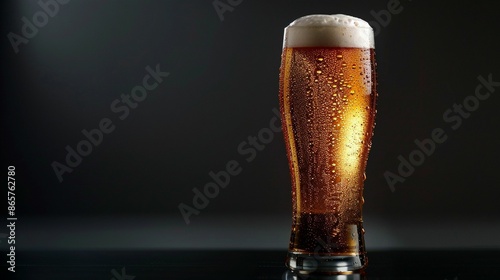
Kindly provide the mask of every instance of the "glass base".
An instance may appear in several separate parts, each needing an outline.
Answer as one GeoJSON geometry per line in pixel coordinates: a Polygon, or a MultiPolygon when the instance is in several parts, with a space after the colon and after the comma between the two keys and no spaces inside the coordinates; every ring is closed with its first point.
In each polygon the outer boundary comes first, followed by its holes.
{"type": "Polygon", "coordinates": [[[306,274],[310,273],[331,274],[349,274],[362,271],[366,266],[368,261],[365,255],[356,254],[354,255],[323,255],[288,252],[286,263],[287,267],[296,272],[306,274]]]}
{"type": "Polygon", "coordinates": [[[333,274],[324,274],[326,273],[321,274],[315,273],[303,274],[289,270],[283,274],[282,280],[368,280],[367,276],[363,273],[354,272],[350,274],[339,274],[341,273],[333,274]]]}

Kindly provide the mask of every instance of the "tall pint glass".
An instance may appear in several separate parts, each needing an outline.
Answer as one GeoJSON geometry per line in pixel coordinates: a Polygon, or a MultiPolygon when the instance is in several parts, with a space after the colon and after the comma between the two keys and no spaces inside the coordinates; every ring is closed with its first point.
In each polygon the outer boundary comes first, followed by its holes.
{"type": "Polygon", "coordinates": [[[286,265],[293,270],[304,272],[333,273],[346,273],[362,270],[367,264],[362,221],[363,191],[366,166],[374,123],[376,96],[376,86],[373,30],[364,20],[344,15],[312,15],[297,19],[285,28],[280,77],[280,102],[283,130],[292,182],[293,222],[286,265]]]}

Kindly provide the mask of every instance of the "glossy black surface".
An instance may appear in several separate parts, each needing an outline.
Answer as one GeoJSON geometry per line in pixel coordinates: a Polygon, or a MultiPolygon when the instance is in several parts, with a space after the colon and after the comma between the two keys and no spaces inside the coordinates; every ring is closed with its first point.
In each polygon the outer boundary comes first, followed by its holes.
{"type": "MultiPolygon", "coordinates": [[[[2,263],[2,275],[9,275],[8,279],[38,280],[47,279],[97,279],[116,280],[169,279],[298,279],[284,267],[285,251],[261,251],[257,250],[243,251],[217,251],[85,251],[81,252],[61,251],[21,251],[16,253],[16,273],[6,273],[8,267],[2,263]]],[[[368,268],[364,275],[320,277],[307,275],[301,279],[327,279],[331,280],[368,279],[453,279],[500,279],[500,251],[370,251],[368,268]]]]}

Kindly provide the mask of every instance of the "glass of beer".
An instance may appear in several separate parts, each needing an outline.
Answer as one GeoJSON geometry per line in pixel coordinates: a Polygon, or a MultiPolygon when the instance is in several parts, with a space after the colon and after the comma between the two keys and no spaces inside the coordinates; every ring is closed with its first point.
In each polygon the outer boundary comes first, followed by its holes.
{"type": "Polygon", "coordinates": [[[346,15],[310,15],[295,20],[285,30],[280,76],[280,105],[283,131],[286,145],[292,185],[293,222],[286,264],[291,270],[306,273],[314,272],[321,273],[345,274],[363,270],[367,264],[362,221],[363,191],[365,171],[374,125],[376,94],[376,86],[373,30],[366,21],[346,15]]]}

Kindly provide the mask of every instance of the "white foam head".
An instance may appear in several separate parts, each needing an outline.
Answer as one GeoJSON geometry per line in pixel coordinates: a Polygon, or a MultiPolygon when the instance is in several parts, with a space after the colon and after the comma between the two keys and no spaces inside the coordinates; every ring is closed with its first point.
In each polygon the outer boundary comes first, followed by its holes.
{"type": "Polygon", "coordinates": [[[285,28],[283,47],[341,47],[364,48],[374,48],[374,39],[373,30],[367,22],[358,18],[341,14],[334,15],[309,15],[297,19],[285,28]]]}

